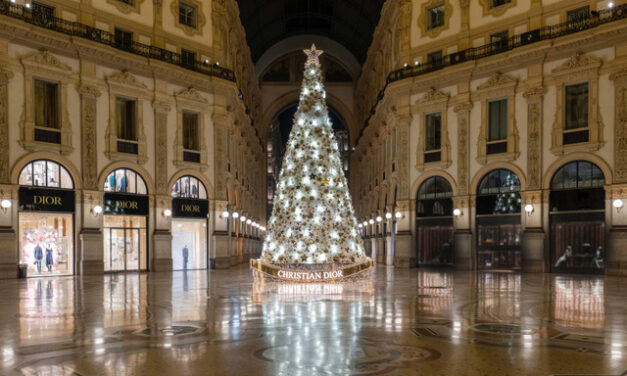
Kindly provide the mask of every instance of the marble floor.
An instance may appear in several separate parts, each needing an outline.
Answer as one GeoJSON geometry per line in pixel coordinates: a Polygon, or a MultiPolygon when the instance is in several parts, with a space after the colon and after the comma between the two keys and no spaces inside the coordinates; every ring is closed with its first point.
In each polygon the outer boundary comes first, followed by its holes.
{"type": "Polygon", "coordinates": [[[0,281],[0,375],[410,375],[536,375],[567,374],[624,375],[627,370],[627,278],[569,275],[486,273],[394,269],[378,266],[370,279],[335,285],[278,284],[255,278],[245,266],[229,270],[107,275],[100,277],[60,277],[0,281]]]}

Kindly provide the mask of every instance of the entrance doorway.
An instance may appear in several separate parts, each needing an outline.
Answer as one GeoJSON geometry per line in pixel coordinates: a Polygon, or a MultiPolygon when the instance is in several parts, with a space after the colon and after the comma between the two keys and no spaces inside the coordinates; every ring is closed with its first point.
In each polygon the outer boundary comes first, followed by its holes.
{"type": "Polygon", "coordinates": [[[446,179],[435,175],[422,183],[417,193],[416,208],[416,220],[418,264],[422,266],[433,265],[452,265],[452,249],[454,228],[452,211],[453,207],[452,199],[453,193],[452,188],[446,179]]]}
{"type": "Polygon", "coordinates": [[[476,201],[477,245],[477,268],[485,270],[520,270],[521,260],[521,240],[522,236],[521,213],[520,181],[516,174],[505,168],[492,171],[482,178],[478,188],[476,201]]]}
{"type": "Polygon", "coordinates": [[[146,252],[146,225],[145,227],[146,218],[137,216],[105,216],[104,223],[104,257],[105,271],[137,271],[146,269],[146,262],[145,258],[146,252]]]}

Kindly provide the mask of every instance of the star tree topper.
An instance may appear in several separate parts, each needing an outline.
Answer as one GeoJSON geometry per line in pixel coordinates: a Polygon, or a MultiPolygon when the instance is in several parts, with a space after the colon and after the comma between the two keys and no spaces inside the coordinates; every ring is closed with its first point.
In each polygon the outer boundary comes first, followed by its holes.
{"type": "Polygon", "coordinates": [[[325,51],[316,49],[315,43],[314,45],[312,42],[312,46],[308,49],[304,49],[303,52],[307,55],[307,59],[306,64],[310,64],[310,63],[314,64],[319,65],[319,56],[325,51]]]}

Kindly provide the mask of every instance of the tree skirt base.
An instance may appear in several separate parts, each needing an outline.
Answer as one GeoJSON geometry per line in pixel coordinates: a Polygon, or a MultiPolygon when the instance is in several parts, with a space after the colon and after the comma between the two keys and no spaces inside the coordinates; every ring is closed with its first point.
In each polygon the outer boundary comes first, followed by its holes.
{"type": "Polygon", "coordinates": [[[323,282],[340,282],[348,280],[352,280],[363,275],[373,267],[373,261],[369,260],[365,262],[354,264],[305,264],[301,265],[285,264],[267,264],[258,259],[250,259],[251,269],[255,270],[272,279],[273,280],[300,283],[323,282]]]}

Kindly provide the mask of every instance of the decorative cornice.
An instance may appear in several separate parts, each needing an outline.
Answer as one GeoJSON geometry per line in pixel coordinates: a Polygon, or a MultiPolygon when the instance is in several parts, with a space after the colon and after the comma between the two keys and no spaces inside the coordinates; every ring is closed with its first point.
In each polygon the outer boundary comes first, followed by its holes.
{"type": "Polygon", "coordinates": [[[22,63],[26,65],[36,65],[40,66],[42,65],[50,67],[58,70],[71,72],[71,68],[67,65],[61,62],[51,53],[45,49],[38,53],[26,56],[21,59],[22,63]]]}
{"type": "Polygon", "coordinates": [[[134,86],[143,89],[147,89],[146,85],[139,81],[131,74],[127,71],[123,71],[119,73],[116,73],[107,77],[107,83],[115,83],[124,85],[129,86],[134,86]]]}
{"type": "Polygon", "coordinates": [[[183,90],[176,94],[175,95],[177,99],[181,99],[190,100],[202,103],[207,103],[207,101],[201,94],[198,90],[193,87],[189,87],[189,88],[183,90]]]}
{"type": "Polygon", "coordinates": [[[423,104],[437,102],[441,102],[446,101],[449,99],[449,95],[432,87],[425,94],[418,102],[419,104],[423,104]]]}
{"type": "Polygon", "coordinates": [[[623,68],[623,69],[610,74],[609,79],[613,81],[620,82],[627,82],[627,68],[623,68]]]}
{"type": "Polygon", "coordinates": [[[502,74],[501,72],[496,72],[493,76],[484,83],[478,86],[477,89],[479,91],[485,91],[490,90],[499,89],[510,86],[515,86],[518,82],[516,78],[506,74],[502,74]]]}
{"type": "Polygon", "coordinates": [[[579,70],[583,70],[593,68],[599,68],[602,63],[602,59],[589,55],[585,55],[578,51],[574,56],[570,58],[560,66],[552,70],[552,74],[560,74],[569,73],[573,71],[579,70]]]}
{"type": "Polygon", "coordinates": [[[140,12],[140,7],[141,3],[145,0],[133,0],[132,4],[129,4],[125,2],[118,0],[107,0],[107,3],[114,5],[119,11],[125,14],[128,14],[133,12],[138,13],[140,12]]]}
{"type": "Polygon", "coordinates": [[[472,110],[473,106],[473,104],[469,102],[466,102],[458,104],[454,107],[454,112],[459,113],[468,112],[472,110]]]}
{"type": "Polygon", "coordinates": [[[101,94],[101,93],[100,89],[93,86],[88,85],[84,84],[81,84],[78,88],[78,92],[83,96],[91,98],[98,98],[101,94]]]}

